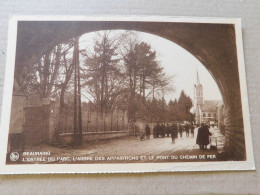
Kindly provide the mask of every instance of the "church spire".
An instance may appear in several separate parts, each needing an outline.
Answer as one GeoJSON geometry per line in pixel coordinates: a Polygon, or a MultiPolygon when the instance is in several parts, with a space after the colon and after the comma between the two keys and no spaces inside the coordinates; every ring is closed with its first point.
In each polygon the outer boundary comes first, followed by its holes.
{"type": "Polygon", "coordinates": [[[197,84],[200,84],[199,74],[198,73],[198,69],[197,71],[197,84]]]}
{"type": "Polygon", "coordinates": [[[201,83],[200,82],[198,70],[196,67],[197,76],[197,80],[194,88],[195,100],[195,106],[196,104],[195,110],[196,108],[195,113],[195,119],[197,124],[200,124],[202,120],[203,116],[202,118],[201,107],[202,107],[204,103],[203,98],[203,87],[201,83]]]}
{"type": "Polygon", "coordinates": [[[200,82],[198,70],[197,71],[197,79],[194,89],[195,96],[195,100],[196,104],[201,105],[203,104],[203,87],[201,83],[200,82]]]}

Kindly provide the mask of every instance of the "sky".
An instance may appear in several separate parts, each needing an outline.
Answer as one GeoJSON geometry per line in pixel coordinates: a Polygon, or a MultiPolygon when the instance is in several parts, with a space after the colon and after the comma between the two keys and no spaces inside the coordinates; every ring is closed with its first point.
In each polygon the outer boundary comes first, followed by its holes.
{"type": "Polygon", "coordinates": [[[138,33],[139,39],[150,44],[153,49],[158,52],[158,58],[161,63],[161,65],[169,75],[175,75],[174,79],[173,84],[176,89],[174,93],[167,94],[165,98],[166,100],[178,98],[182,89],[193,99],[194,97],[194,84],[196,83],[197,71],[198,71],[200,81],[203,86],[203,90],[204,100],[222,100],[222,97],[218,87],[215,81],[209,72],[199,60],[186,50],[173,42],[168,40],[161,37],[146,33],[138,33]]]}
{"type": "MultiPolygon", "coordinates": [[[[146,33],[140,32],[135,31],[137,35],[138,41],[143,41],[150,44],[151,48],[157,52],[157,58],[160,64],[168,76],[174,75],[174,79],[172,80],[171,85],[176,89],[172,92],[170,92],[165,95],[165,99],[167,102],[171,99],[174,100],[175,98],[178,99],[182,90],[189,96],[194,100],[194,84],[196,83],[197,71],[198,71],[200,82],[203,86],[203,90],[204,100],[222,100],[222,97],[214,79],[207,70],[201,63],[201,62],[185,49],[178,45],[173,42],[158,36],[146,33]]],[[[93,41],[94,33],[89,33],[82,36],[80,40],[80,47],[84,47],[84,44],[90,43],[93,41]]]]}

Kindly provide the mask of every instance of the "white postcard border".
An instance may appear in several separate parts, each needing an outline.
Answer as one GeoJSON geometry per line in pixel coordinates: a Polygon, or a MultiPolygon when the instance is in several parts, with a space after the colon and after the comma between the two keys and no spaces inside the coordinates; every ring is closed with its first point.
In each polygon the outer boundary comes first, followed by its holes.
{"type": "Polygon", "coordinates": [[[222,171],[245,170],[255,170],[251,131],[249,113],[246,78],[242,40],[241,23],[241,19],[237,18],[207,18],[185,17],[157,16],[14,16],[10,19],[8,37],[7,60],[6,66],[3,99],[1,116],[0,133],[0,174],[24,174],[55,173],[111,173],[134,172],[138,173],[147,172],[161,172],[192,171],[222,171]],[[247,161],[203,162],[192,162],[156,163],[139,163],[95,164],[46,164],[6,165],[6,155],[8,138],[10,117],[14,71],[17,33],[17,27],[18,21],[144,21],[159,22],[204,23],[210,23],[233,24],[235,25],[238,65],[240,81],[241,97],[243,114],[247,161]]]}

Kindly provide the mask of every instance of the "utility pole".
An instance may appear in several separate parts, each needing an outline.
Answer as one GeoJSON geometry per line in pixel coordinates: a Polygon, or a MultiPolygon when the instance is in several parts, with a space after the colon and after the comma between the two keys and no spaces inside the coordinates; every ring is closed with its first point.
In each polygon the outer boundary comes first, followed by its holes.
{"type": "Polygon", "coordinates": [[[79,44],[78,42],[79,38],[76,38],[76,58],[77,70],[78,74],[77,72],[78,80],[78,144],[81,145],[82,145],[82,117],[81,100],[81,92],[80,75],[80,71],[79,54],[79,44]]]}
{"type": "Polygon", "coordinates": [[[162,92],[163,96],[162,98],[163,108],[163,123],[165,126],[165,114],[166,116],[165,109],[165,105],[164,92],[164,88],[162,88],[162,92]]]}
{"type": "Polygon", "coordinates": [[[79,42],[78,44],[79,37],[75,38],[73,56],[74,74],[74,145],[82,145],[82,119],[81,100],[81,93],[80,76],[80,72],[79,53],[79,42]]]}
{"type": "Polygon", "coordinates": [[[74,132],[74,145],[77,145],[78,144],[77,137],[78,128],[77,123],[77,117],[78,119],[77,114],[77,66],[76,53],[77,51],[76,50],[77,41],[76,38],[74,44],[73,57],[74,73],[74,124],[73,128],[74,132]]]}

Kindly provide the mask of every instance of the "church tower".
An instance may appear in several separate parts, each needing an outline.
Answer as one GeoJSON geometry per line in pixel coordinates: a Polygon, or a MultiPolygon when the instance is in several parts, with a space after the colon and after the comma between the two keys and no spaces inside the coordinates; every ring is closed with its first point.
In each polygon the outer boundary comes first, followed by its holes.
{"type": "Polygon", "coordinates": [[[195,116],[196,124],[201,124],[202,120],[201,106],[202,106],[204,102],[203,97],[203,87],[201,83],[200,82],[198,71],[197,72],[197,80],[195,85],[194,86],[194,94],[195,106],[194,104],[195,108],[195,116]]]}
{"type": "Polygon", "coordinates": [[[195,85],[194,86],[194,94],[195,92],[194,96],[195,100],[195,105],[202,105],[204,103],[203,96],[203,87],[201,83],[200,82],[198,71],[197,72],[197,81],[195,85]]]}

